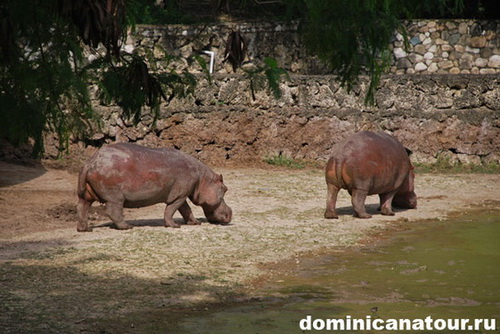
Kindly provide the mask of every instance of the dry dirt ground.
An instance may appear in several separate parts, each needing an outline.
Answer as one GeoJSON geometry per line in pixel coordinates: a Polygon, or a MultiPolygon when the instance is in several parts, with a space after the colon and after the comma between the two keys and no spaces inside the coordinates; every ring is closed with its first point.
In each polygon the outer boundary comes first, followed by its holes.
{"type": "MultiPolygon", "coordinates": [[[[441,219],[474,206],[498,206],[500,197],[500,175],[445,175],[427,174],[417,175],[416,192],[419,197],[418,209],[397,212],[395,217],[381,216],[377,211],[377,196],[367,199],[368,212],[374,213],[373,219],[363,220],[353,218],[349,195],[344,191],[340,192],[338,204],[340,220],[327,220],[323,218],[326,195],[323,171],[315,168],[294,170],[267,167],[257,168],[213,168],[222,174],[229,189],[225,200],[233,209],[233,223],[224,226],[207,223],[197,226],[183,226],[179,229],[162,227],[163,205],[125,210],[126,220],[135,226],[131,231],[112,230],[101,206],[94,205],[91,221],[95,227],[92,233],[76,233],[76,173],[41,167],[27,167],[0,162],[0,333],[37,332],[93,333],[108,332],[118,322],[122,328],[139,330],[142,325],[153,329],[151,314],[161,315],[164,321],[173,321],[171,315],[179,310],[206,307],[210,304],[252,297],[252,284],[260,277],[270,277],[280,266],[268,264],[293,259],[299,263],[301,254],[312,254],[365,242],[370,233],[403,225],[408,228],[422,220],[441,219]]],[[[194,207],[195,217],[202,217],[202,210],[194,207]]]]}

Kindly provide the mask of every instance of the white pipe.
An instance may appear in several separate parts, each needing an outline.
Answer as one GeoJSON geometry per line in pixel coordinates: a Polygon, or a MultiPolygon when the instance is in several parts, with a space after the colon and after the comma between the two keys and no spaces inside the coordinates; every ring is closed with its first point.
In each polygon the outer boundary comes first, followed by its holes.
{"type": "Polygon", "coordinates": [[[203,53],[208,54],[210,57],[209,73],[211,74],[213,73],[215,58],[215,52],[211,51],[204,50],[203,53]]]}

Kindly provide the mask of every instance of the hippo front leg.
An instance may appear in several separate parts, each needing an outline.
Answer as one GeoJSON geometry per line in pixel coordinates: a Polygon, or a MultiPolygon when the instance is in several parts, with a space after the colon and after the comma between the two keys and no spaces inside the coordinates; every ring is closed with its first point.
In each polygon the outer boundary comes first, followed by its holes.
{"type": "Polygon", "coordinates": [[[371,218],[372,216],[366,212],[365,203],[366,198],[368,194],[368,192],[364,190],[358,189],[353,189],[351,199],[355,214],[356,217],[365,219],[367,218],[371,218]]]}
{"type": "Polygon", "coordinates": [[[381,194],[379,194],[380,202],[380,208],[382,215],[395,215],[395,213],[392,208],[392,202],[394,197],[397,192],[397,190],[395,190],[395,191],[387,193],[381,194]]]}
{"type": "Polygon", "coordinates": [[[191,225],[199,225],[201,224],[194,216],[190,207],[187,202],[186,200],[181,206],[179,209],[179,211],[181,214],[186,224],[191,225]]]}
{"type": "MultiPolygon", "coordinates": [[[[173,217],[174,214],[178,209],[183,217],[185,220],[183,213],[184,211],[184,214],[188,214],[188,220],[189,218],[189,214],[183,206],[186,201],[186,197],[182,199],[176,200],[175,202],[168,204],[167,205],[164,212],[164,217],[165,227],[181,228],[180,227],[180,225],[174,222],[173,217]]],[[[189,211],[191,211],[189,207],[188,206],[189,211]]],[[[192,216],[192,211],[191,214],[192,216]]]]}

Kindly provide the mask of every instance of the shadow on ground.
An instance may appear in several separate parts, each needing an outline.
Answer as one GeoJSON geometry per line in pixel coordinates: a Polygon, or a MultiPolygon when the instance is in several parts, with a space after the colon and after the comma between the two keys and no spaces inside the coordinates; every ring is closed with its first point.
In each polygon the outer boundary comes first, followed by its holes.
{"type": "MultiPolygon", "coordinates": [[[[378,204],[365,204],[365,206],[367,213],[373,216],[377,215],[381,215],[381,212],[379,208],[381,206],[378,204]]],[[[348,206],[344,207],[336,208],[337,214],[340,216],[352,216],[354,215],[354,211],[352,206],[348,206]]],[[[403,212],[409,210],[407,209],[397,208],[393,208],[393,210],[396,214],[396,216],[399,212],[403,212]]]]}
{"type": "Polygon", "coordinates": [[[47,171],[42,165],[28,166],[16,164],[8,163],[0,161],[0,187],[5,187],[23,183],[39,177],[47,172],[47,171]]]}
{"type": "Polygon", "coordinates": [[[105,260],[122,261],[118,254],[114,259],[103,259],[100,254],[91,254],[77,262],[64,265],[50,265],[45,260],[43,265],[28,265],[21,261],[0,263],[0,279],[2,286],[0,293],[0,332],[5,334],[12,333],[74,333],[78,332],[93,333],[140,333],[175,332],[176,324],[183,313],[206,307],[197,303],[199,296],[217,303],[236,298],[238,287],[209,285],[205,276],[195,276],[179,273],[174,277],[147,279],[113,273],[104,273],[97,275],[90,275],[81,269],[82,265],[105,260]]]}

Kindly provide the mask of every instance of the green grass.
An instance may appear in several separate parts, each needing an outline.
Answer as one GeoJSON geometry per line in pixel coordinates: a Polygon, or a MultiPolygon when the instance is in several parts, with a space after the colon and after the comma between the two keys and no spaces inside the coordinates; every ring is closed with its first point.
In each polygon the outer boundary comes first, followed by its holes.
{"type": "MultiPolygon", "coordinates": [[[[416,173],[432,173],[455,174],[460,173],[475,174],[500,174],[500,164],[496,163],[484,163],[480,165],[470,164],[456,163],[445,157],[439,157],[435,163],[414,163],[416,173]]],[[[325,161],[314,161],[298,160],[282,154],[272,156],[269,156],[263,159],[267,164],[280,167],[285,167],[291,169],[303,169],[307,167],[314,168],[312,169],[324,168],[325,161]]]]}
{"type": "Polygon", "coordinates": [[[269,164],[274,166],[285,167],[292,169],[301,169],[305,167],[305,163],[294,159],[285,155],[280,154],[270,157],[264,158],[264,161],[269,164]]]}
{"type": "Polygon", "coordinates": [[[480,174],[500,174],[500,164],[494,163],[478,165],[457,163],[453,164],[446,161],[438,160],[436,163],[430,164],[415,163],[415,172],[420,174],[425,173],[444,173],[453,174],[457,173],[480,174]]]}

